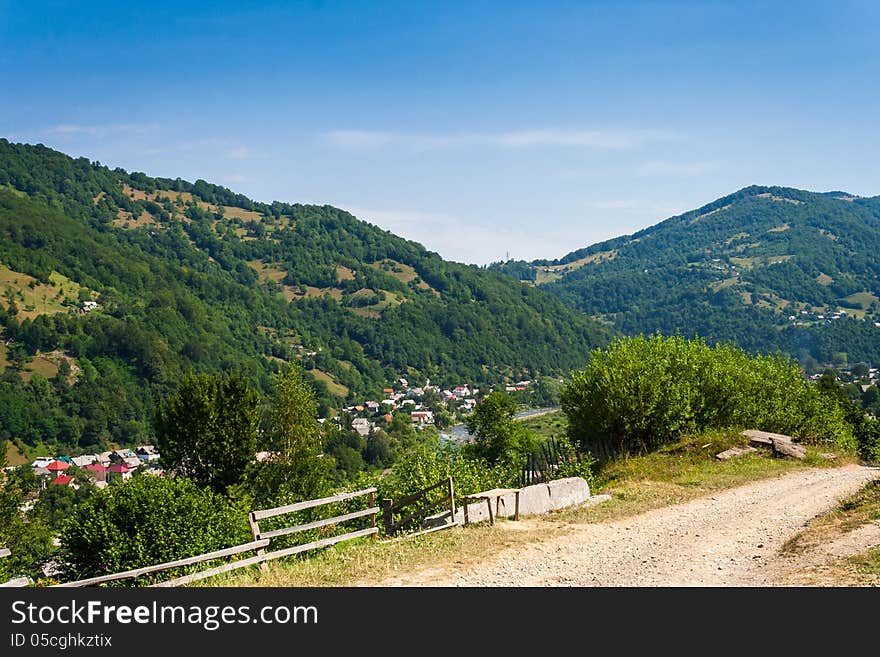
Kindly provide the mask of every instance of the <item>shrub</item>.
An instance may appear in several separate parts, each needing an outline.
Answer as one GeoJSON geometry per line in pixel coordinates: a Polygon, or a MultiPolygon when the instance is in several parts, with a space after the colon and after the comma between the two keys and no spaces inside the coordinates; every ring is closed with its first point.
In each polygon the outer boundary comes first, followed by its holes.
{"type": "MultiPolygon", "coordinates": [[[[514,481],[514,472],[500,465],[492,466],[485,460],[468,456],[461,447],[453,443],[444,443],[436,447],[420,446],[404,454],[396,463],[391,473],[374,481],[379,499],[387,498],[397,500],[433,485],[450,476],[454,476],[454,482],[456,497],[496,487],[512,485],[514,481]]],[[[426,514],[443,511],[436,501],[447,494],[445,488],[441,487],[424,498],[419,502],[405,509],[403,515],[411,514],[421,510],[426,514]]]]}
{"type": "Polygon", "coordinates": [[[193,481],[183,478],[171,478],[143,475],[116,487],[109,487],[92,495],[84,504],[78,506],[61,529],[61,556],[67,563],[68,577],[81,578],[113,573],[201,554],[246,542],[251,538],[247,520],[247,511],[207,488],[199,488],[193,481]]]}
{"type": "Polygon", "coordinates": [[[617,455],[647,453],[688,433],[714,429],[746,427],[789,434],[806,442],[831,442],[850,448],[854,446],[852,434],[839,408],[804,378],[796,362],[779,355],[750,356],[730,343],[710,347],[701,339],[688,340],[679,336],[665,337],[658,335],[617,339],[607,348],[593,350],[588,366],[576,374],[562,392],[561,405],[568,418],[570,437],[601,460],[607,460],[617,455]]]}

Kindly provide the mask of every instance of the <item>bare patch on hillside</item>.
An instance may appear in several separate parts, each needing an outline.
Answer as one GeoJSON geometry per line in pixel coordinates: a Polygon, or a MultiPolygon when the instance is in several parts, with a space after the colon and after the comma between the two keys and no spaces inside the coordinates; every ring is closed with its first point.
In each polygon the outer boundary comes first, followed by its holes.
{"type": "Polygon", "coordinates": [[[349,268],[342,265],[338,265],[335,267],[335,271],[337,278],[337,280],[341,282],[347,280],[354,280],[355,276],[355,271],[349,268]]]}
{"type": "Polygon", "coordinates": [[[260,259],[248,261],[248,265],[256,271],[261,281],[272,281],[278,283],[284,279],[288,272],[276,264],[266,264],[260,259]]]}
{"type": "Polygon", "coordinates": [[[815,280],[821,285],[825,286],[829,285],[834,282],[833,278],[823,273],[820,273],[815,280]]]}
{"type": "Polygon", "coordinates": [[[790,225],[788,223],[784,223],[783,225],[772,228],[767,231],[771,233],[784,232],[790,229],[790,225]]]}
{"type": "Polygon", "coordinates": [[[158,225],[153,215],[145,210],[135,219],[131,213],[125,210],[119,209],[117,215],[117,219],[113,220],[113,225],[119,227],[127,229],[133,229],[142,227],[148,225],[158,225]]]}
{"type": "Polygon", "coordinates": [[[612,250],[599,252],[592,254],[571,262],[563,264],[538,267],[536,273],[536,283],[540,285],[561,278],[564,274],[569,273],[589,264],[598,264],[607,261],[613,260],[618,254],[617,248],[612,250]]]}
{"type": "Polygon", "coordinates": [[[732,206],[729,204],[697,216],[691,219],[688,223],[692,224],[705,218],[729,209],[732,206]]]}
{"type": "Polygon", "coordinates": [[[769,193],[763,193],[756,195],[759,198],[767,198],[773,201],[780,202],[786,202],[795,205],[799,205],[803,203],[802,201],[772,194],[768,192],[769,193]]]}
{"type": "Polygon", "coordinates": [[[819,227],[819,233],[825,237],[833,241],[839,241],[839,236],[828,230],[819,227]]]}
{"type": "Polygon", "coordinates": [[[732,286],[739,282],[739,277],[730,277],[711,283],[709,287],[715,292],[721,289],[727,288],[732,286]]]}
{"type": "MultiPolygon", "coordinates": [[[[75,303],[82,288],[79,284],[54,271],[50,275],[48,284],[40,282],[36,278],[10,269],[0,264],[0,302],[5,308],[9,308],[9,298],[13,300],[18,308],[18,320],[33,319],[39,315],[68,312],[68,308],[63,302],[75,303]]],[[[95,298],[96,294],[90,293],[91,298],[95,298]]]]}
{"type": "Polygon", "coordinates": [[[340,383],[330,374],[317,369],[306,370],[317,379],[325,382],[331,393],[337,397],[344,398],[348,395],[349,389],[340,383]]]}
{"type": "Polygon", "coordinates": [[[411,266],[389,258],[378,262],[371,263],[372,266],[396,278],[406,285],[410,285],[414,281],[417,288],[431,291],[436,296],[440,296],[439,292],[430,285],[421,279],[417,271],[411,266]]]}

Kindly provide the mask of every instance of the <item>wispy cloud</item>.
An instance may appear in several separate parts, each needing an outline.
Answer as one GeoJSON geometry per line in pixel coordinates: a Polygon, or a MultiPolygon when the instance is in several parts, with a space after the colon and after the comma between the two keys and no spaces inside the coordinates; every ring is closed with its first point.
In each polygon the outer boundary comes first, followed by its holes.
{"type": "Polygon", "coordinates": [[[588,207],[596,209],[609,209],[626,210],[639,208],[641,205],[639,201],[628,199],[623,200],[609,200],[591,201],[586,204],[588,207]]]}
{"type": "Polygon", "coordinates": [[[662,219],[682,213],[681,209],[667,203],[648,200],[622,199],[588,201],[584,205],[589,209],[607,212],[624,214],[628,216],[637,216],[662,219]]]}
{"type": "Polygon", "coordinates": [[[43,134],[50,135],[70,136],[74,135],[103,136],[126,134],[143,135],[154,132],[158,130],[158,125],[154,124],[117,124],[95,125],[87,125],[63,123],[48,127],[43,130],[43,134]]]}
{"type": "Polygon", "coordinates": [[[636,148],[648,142],[675,139],[675,134],[653,130],[634,130],[628,131],[606,130],[579,130],[533,129],[491,133],[424,134],[417,134],[356,130],[335,130],[323,134],[323,138],[334,147],[357,150],[374,149],[389,146],[399,146],[422,150],[434,150],[473,146],[485,146],[501,148],[570,147],[612,149],[623,149],[636,148]]]}
{"type": "Polygon", "coordinates": [[[703,175],[719,168],[717,163],[707,162],[685,163],[679,162],[657,161],[643,162],[636,171],[641,175],[651,176],[694,177],[703,175]]]}
{"type": "Polygon", "coordinates": [[[432,225],[439,226],[446,224],[459,222],[458,218],[445,213],[416,210],[405,210],[373,209],[358,207],[345,207],[349,212],[361,220],[376,224],[393,232],[398,228],[417,225],[422,226],[432,225]]]}
{"type": "Polygon", "coordinates": [[[237,147],[233,147],[226,151],[225,155],[230,159],[243,160],[252,158],[254,155],[253,151],[249,148],[244,146],[239,146],[237,147]]]}

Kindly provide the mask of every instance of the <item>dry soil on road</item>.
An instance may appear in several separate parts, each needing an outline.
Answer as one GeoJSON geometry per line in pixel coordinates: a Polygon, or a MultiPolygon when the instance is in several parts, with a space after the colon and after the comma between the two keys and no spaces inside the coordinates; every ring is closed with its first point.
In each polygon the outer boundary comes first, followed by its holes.
{"type": "MultiPolygon", "coordinates": [[[[657,509],[612,522],[571,525],[560,535],[496,552],[477,565],[461,571],[462,565],[444,564],[384,580],[379,586],[451,586],[482,587],[505,586],[650,586],[836,586],[875,585],[879,582],[857,578],[853,573],[842,575],[838,564],[842,558],[880,545],[880,523],[871,523],[810,550],[797,553],[779,552],[785,543],[808,525],[812,519],[834,508],[839,501],[857,492],[870,480],[880,478],[879,468],[850,465],[837,468],[810,469],[752,483],[678,505],[657,509]]],[[[552,520],[526,518],[519,522],[505,521],[498,524],[512,531],[525,527],[534,528],[552,520]]]]}

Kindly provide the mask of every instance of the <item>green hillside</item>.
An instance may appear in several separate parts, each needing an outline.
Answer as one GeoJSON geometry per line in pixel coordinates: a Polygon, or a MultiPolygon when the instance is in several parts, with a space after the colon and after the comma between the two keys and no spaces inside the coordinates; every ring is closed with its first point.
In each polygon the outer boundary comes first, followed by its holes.
{"type": "Polygon", "coordinates": [[[843,192],[814,193],[790,188],[753,186],[641,231],[575,251],[560,260],[498,263],[490,267],[534,284],[593,317],[605,319],[626,334],[651,333],[702,335],[710,341],[732,341],[749,351],[784,351],[808,366],[829,363],[880,362],[880,276],[880,197],[859,198],[843,192]]]}
{"type": "Polygon", "coordinates": [[[345,403],[376,396],[399,376],[443,385],[500,383],[543,374],[564,374],[583,364],[591,347],[607,342],[612,332],[549,295],[482,268],[444,261],[436,254],[330,206],[256,202],[205,181],[153,178],[68,156],[40,145],[14,144],[0,138],[0,345],[0,438],[18,439],[24,445],[81,449],[151,440],[151,416],[157,399],[172,390],[186,370],[209,372],[241,370],[265,393],[271,388],[271,377],[286,361],[296,361],[310,373],[324,413],[345,403]]]}

